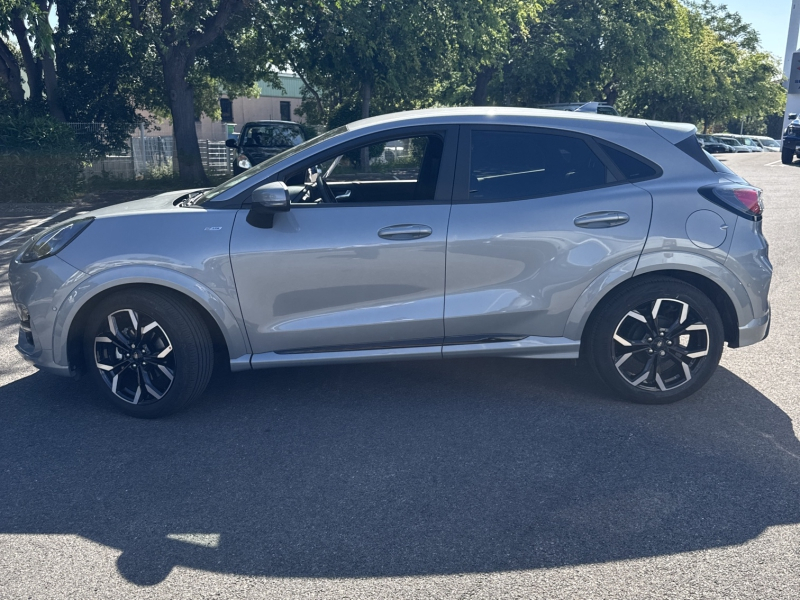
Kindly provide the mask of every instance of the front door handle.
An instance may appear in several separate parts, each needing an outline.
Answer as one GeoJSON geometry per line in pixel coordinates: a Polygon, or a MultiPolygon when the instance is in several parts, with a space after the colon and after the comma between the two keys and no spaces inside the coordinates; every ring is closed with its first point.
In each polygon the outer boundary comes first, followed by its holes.
{"type": "Polygon", "coordinates": [[[625,224],[629,221],[630,217],[625,213],[617,211],[603,211],[584,214],[574,219],[574,224],[579,227],[586,228],[604,228],[613,227],[625,224]]]}
{"type": "Polygon", "coordinates": [[[349,199],[351,195],[351,190],[347,189],[349,190],[347,190],[340,194],[335,196],[335,200],[338,201],[349,199]]]}
{"type": "Polygon", "coordinates": [[[385,239],[394,240],[410,240],[428,237],[432,234],[432,229],[426,225],[408,224],[404,224],[385,227],[379,230],[378,236],[385,239]]]}

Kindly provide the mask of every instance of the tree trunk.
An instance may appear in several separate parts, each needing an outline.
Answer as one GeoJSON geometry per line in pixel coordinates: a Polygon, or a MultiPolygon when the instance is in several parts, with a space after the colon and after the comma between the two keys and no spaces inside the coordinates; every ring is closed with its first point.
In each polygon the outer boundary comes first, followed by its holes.
{"type": "Polygon", "coordinates": [[[185,51],[177,50],[172,50],[162,58],[165,82],[173,124],[173,133],[180,178],[186,184],[190,186],[202,186],[209,184],[203,168],[195,126],[193,89],[186,79],[190,61],[185,51]]]}
{"type": "Polygon", "coordinates": [[[67,120],[62,107],[58,91],[58,83],[53,58],[45,54],[41,60],[44,76],[44,81],[46,90],[48,107],[51,115],[56,119],[62,122],[66,122],[67,120]]]}
{"type": "Polygon", "coordinates": [[[11,28],[17,40],[23,59],[30,99],[35,102],[41,101],[42,97],[42,73],[41,64],[34,56],[27,36],[28,32],[27,27],[23,19],[18,12],[12,16],[11,23],[11,28]]]}
{"type": "Polygon", "coordinates": [[[497,67],[483,66],[478,73],[476,78],[475,87],[472,96],[472,104],[475,106],[486,106],[488,97],[488,86],[497,70],[497,67]]]}
{"type": "MultiPolygon", "coordinates": [[[[369,117],[372,87],[370,82],[366,81],[362,83],[360,92],[361,100],[361,117],[364,119],[369,117]]],[[[360,158],[362,172],[369,172],[370,168],[369,161],[369,148],[368,146],[361,149],[360,158]]]]}
{"type": "Polygon", "coordinates": [[[21,71],[17,60],[13,53],[1,38],[0,40],[0,79],[5,83],[9,90],[12,99],[15,103],[20,104],[24,102],[24,90],[22,86],[21,71]]]}

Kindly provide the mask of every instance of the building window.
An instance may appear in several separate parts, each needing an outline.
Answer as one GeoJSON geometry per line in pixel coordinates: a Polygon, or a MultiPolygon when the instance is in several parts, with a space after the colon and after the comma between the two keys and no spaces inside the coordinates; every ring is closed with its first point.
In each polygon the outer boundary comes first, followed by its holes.
{"type": "Polygon", "coordinates": [[[227,98],[221,98],[219,99],[221,111],[221,120],[224,122],[233,122],[233,118],[232,101],[227,98]]]}
{"type": "Polygon", "coordinates": [[[280,101],[280,119],[284,121],[291,121],[291,105],[289,101],[280,101]]]}

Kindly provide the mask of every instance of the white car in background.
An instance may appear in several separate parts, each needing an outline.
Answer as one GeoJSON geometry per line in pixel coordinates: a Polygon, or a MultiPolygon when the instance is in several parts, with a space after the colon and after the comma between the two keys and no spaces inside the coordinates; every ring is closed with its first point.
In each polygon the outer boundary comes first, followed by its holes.
{"type": "Polygon", "coordinates": [[[732,147],[736,153],[748,153],[752,152],[751,148],[743,144],[742,142],[735,138],[726,136],[715,136],[721,142],[732,147]]]}
{"type": "Polygon", "coordinates": [[[766,136],[753,136],[752,138],[756,143],[760,145],[765,152],[780,152],[781,148],[780,142],[770,137],[766,136]]]}

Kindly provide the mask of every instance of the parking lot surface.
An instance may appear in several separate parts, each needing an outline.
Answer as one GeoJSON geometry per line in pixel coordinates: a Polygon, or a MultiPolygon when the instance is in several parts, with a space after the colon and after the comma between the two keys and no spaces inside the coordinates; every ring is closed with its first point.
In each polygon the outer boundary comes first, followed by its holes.
{"type": "MultiPolygon", "coordinates": [[[[479,360],[288,368],[217,377],[201,400],[185,412],[159,421],[140,421],[120,415],[94,395],[89,385],[36,372],[15,354],[16,318],[7,285],[7,261],[29,232],[0,247],[0,577],[0,598],[726,598],[797,598],[800,587],[800,383],[800,235],[800,165],[781,166],[776,154],[741,154],[722,159],[766,194],[764,225],[775,270],[771,295],[773,318],[769,339],[753,347],[725,351],[719,371],[699,394],[674,405],[642,406],[618,402],[570,361],[479,360]]],[[[0,242],[46,215],[0,221],[0,242]]]]}

